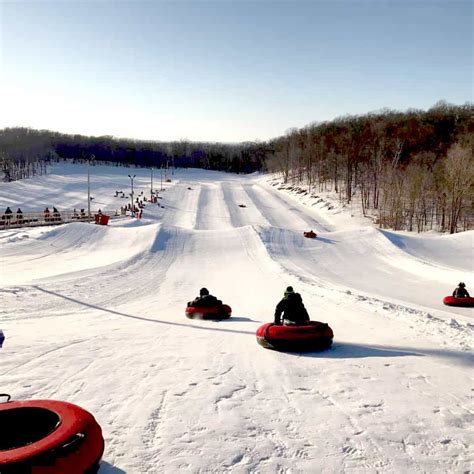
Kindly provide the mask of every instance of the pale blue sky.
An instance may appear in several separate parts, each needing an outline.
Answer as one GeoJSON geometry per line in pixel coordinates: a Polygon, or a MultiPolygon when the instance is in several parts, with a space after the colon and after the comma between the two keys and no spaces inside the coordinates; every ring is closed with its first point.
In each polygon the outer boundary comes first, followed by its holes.
{"type": "Polygon", "coordinates": [[[473,99],[473,2],[456,0],[434,1],[383,0],[283,1],[116,1],[5,2],[0,0],[1,55],[0,70],[0,126],[27,126],[57,130],[63,132],[163,140],[181,139],[219,141],[263,140],[283,134],[287,129],[348,114],[360,114],[386,107],[402,110],[412,107],[426,109],[441,99],[460,105],[473,99]]]}

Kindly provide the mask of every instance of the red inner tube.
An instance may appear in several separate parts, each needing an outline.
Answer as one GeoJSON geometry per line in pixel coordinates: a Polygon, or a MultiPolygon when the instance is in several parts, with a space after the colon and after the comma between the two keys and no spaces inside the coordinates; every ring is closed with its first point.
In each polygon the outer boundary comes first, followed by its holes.
{"type": "Polygon", "coordinates": [[[220,306],[200,307],[193,307],[191,306],[186,308],[185,313],[188,318],[205,319],[225,319],[230,318],[232,311],[231,307],[225,304],[220,306]]]}
{"type": "Polygon", "coordinates": [[[325,349],[331,346],[334,335],[332,329],[325,323],[315,321],[311,321],[303,326],[290,326],[276,325],[272,323],[267,323],[259,327],[256,333],[257,340],[262,346],[279,350],[294,350],[299,351],[320,350],[325,349]]]}
{"type": "Polygon", "coordinates": [[[443,300],[444,304],[449,306],[470,307],[474,307],[474,297],[456,298],[452,296],[446,296],[443,300]]]}
{"type": "Polygon", "coordinates": [[[41,469],[41,474],[82,473],[100,462],[104,449],[104,441],[100,427],[90,413],[74,404],[60,401],[46,400],[33,400],[29,401],[17,401],[0,404],[0,472],[4,472],[1,467],[10,468],[18,466],[41,469]],[[1,421],[8,421],[7,425],[1,421]]]}

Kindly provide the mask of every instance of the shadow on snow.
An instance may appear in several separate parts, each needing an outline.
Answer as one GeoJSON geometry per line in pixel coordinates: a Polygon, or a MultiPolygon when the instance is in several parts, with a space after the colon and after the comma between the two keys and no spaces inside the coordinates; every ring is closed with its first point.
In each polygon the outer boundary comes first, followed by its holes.
{"type": "Polygon", "coordinates": [[[316,241],[320,241],[324,243],[334,244],[338,242],[340,242],[339,241],[332,239],[321,237],[318,235],[316,239],[316,241]]]}
{"type": "Polygon", "coordinates": [[[301,353],[297,355],[302,356],[320,358],[330,358],[337,359],[356,358],[379,357],[394,357],[417,356],[423,356],[424,354],[413,352],[407,349],[395,348],[365,345],[341,342],[335,342],[329,350],[319,352],[301,353]]]}
{"type": "Polygon", "coordinates": [[[366,358],[371,357],[400,357],[413,356],[418,357],[431,356],[443,358],[449,360],[454,363],[460,365],[472,366],[474,363],[474,356],[467,352],[451,350],[408,347],[384,346],[370,344],[366,345],[342,342],[335,342],[329,350],[316,352],[296,353],[287,353],[294,356],[315,358],[336,359],[366,358]]]}
{"type": "Polygon", "coordinates": [[[256,322],[261,324],[260,321],[254,320],[250,318],[244,317],[236,317],[232,316],[230,319],[226,319],[220,322],[256,322]]]}
{"type": "Polygon", "coordinates": [[[109,309],[88,303],[69,297],[53,291],[47,290],[36,285],[31,285],[36,289],[43,292],[90,308],[119,316],[142,321],[174,326],[192,328],[202,330],[210,330],[234,333],[247,334],[255,335],[255,332],[230,329],[220,328],[219,329],[188,324],[169,321],[147,318],[140,316],[132,315],[109,309]]]}
{"type": "Polygon", "coordinates": [[[127,472],[106,462],[102,461],[100,464],[100,468],[98,472],[98,474],[124,474],[127,472]]]}

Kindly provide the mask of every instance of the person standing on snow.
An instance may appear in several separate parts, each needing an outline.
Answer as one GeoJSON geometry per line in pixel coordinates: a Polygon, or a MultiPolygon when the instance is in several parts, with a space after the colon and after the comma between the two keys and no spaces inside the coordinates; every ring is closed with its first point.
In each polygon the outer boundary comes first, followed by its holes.
{"type": "Polygon", "coordinates": [[[53,207],[53,220],[55,221],[59,221],[60,219],[60,214],[58,210],[56,209],[58,208],[53,207]]]}
{"type": "Polygon", "coordinates": [[[290,286],[285,290],[283,299],[276,306],[274,317],[274,323],[277,325],[303,325],[311,320],[304,305],[300,294],[294,292],[293,288],[290,286]]]}
{"type": "Polygon", "coordinates": [[[452,296],[456,298],[469,298],[470,296],[468,292],[465,287],[466,286],[464,282],[460,282],[458,286],[453,292],[452,296]]]}
{"type": "Polygon", "coordinates": [[[17,222],[20,224],[22,224],[23,220],[23,213],[20,208],[18,208],[16,214],[17,222]]]}
{"type": "Polygon", "coordinates": [[[4,218],[6,219],[6,223],[9,224],[11,218],[13,213],[9,206],[7,207],[4,214],[4,218]]]}

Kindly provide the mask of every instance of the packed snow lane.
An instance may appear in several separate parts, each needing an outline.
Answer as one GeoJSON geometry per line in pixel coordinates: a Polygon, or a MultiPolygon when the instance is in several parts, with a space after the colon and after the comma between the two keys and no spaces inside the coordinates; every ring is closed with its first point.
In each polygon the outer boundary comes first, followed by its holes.
{"type": "Polygon", "coordinates": [[[223,194],[229,211],[231,222],[234,227],[238,227],[246,225],[270,225],[258,208],[249,197],[248,193],[245,191],[245,187],[240,184],[231,183],[222,183],[223,194]]]}
{"type": "Polygon", "coordinates": [[[305,230],[328,231],[329,229],[323,216],[318,219],[315,218],[311,210],[305,208],[298,203],[294,202],[289,202],[287,198],[277,194],[275,190],[268,186],[257,183],[245,185],[245,189],[251,199],[260,210],[271,225],[303,232],[305,230]]]}
{"type": "MultiPolygon", "coordinates": [[[[461,308],[446,308],[441,301],[444,296],[451,293],[453,286],[459,281],[465,281],[468,286],[474,286],[473,273],[467,269],[468,263],[464,263],[464,268],[440,266],[435,255],[431,258],[425,253],[422,257],[415,258],[392,243],[384,233],[370,227],[353,230],[320,234],[316,240],[305,239],[302,235],[291,230],[272,227],[262,227],[257,230],[270,255],[289,272],[309,282],[313,281],[322,286],[356,290],[366,296],[371,296],[398,304],[442,311],[448,314],[472,315],[472,312],[461,308]]],[[[450,239],[445,237],[445,243],[450,245],[450,239]]]]}
{"type": "MultiPolygon", "coordinates": [[[[177,170],[160,201],[164,207],[147,204],[142,222],[126,218],[104,228],[83,224],[69,224],[53,228],[0,231],[0,322],[6,337],[0,360],[1,389],[17,398],[56,398],[76,403],[93,413],[107,438],[102,473],[224,472],[462,472],[470,469],[469,444],[472,439],[471,326],[450,308],[430,309],[430,318],[417,307],[430,307],[426,289],[440,301],[452,278],[468,282],[463,262],[472,257],[469,239],[456,236],[406,238],[369,228],[324,232],[327,220],[318,228],[317,212],[278,199],[254,178],[194,170],[177,170]],[[288,284],[301,293],[312,319],[328,322],[335,332],[334,348],[324,353],[286,354],[262,349],[255,340],[255,331],[263,322],[272,321],[274,307],[288,284]],[[185,303],[194,297],[202,286],[233,307],[232,319],[220,322],[187,320],[184,315],[185,303]],[[301,234],[310,225],[322,237],[311,241],[301,234]],[[459,255],[450,266],[448,255],[454,248],[459,255]]],[[[96,194],[105,200],[128,170],[94,166],[96,194]]],[[[59,196],[63,185],[70,193],[85,180],[85,169],[74,171],[69,165],[62,179],[54,182],[59,196]]],[[[38,202],[51,193],[41,176],[34,187],[38,202]]],[[[147,170],[137,170],[144,190],[147,170]]],[[[21,204],[21,194],[10,199],[21,204]]]]}
{"type": "Polygon", "coordinates": [[[211,230],[223,229],[231,227],[231,220],[220,184],[207,184],[201,186],[195,228],[211,230]]]}

